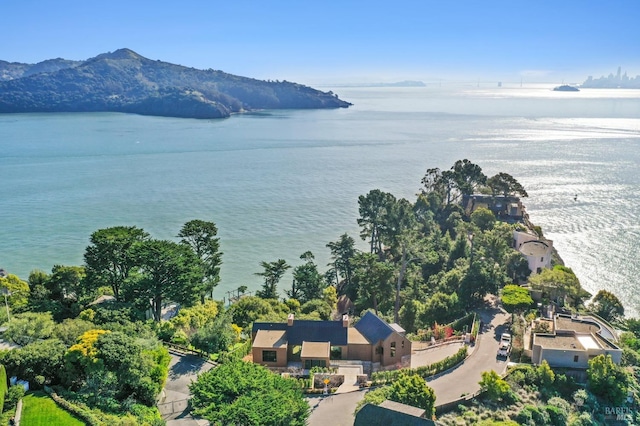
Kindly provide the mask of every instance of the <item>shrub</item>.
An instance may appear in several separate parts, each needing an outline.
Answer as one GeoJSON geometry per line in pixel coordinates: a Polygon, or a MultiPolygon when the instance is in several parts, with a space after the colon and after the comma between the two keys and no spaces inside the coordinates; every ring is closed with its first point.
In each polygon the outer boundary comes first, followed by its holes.
{"type": "Polygon", "coordinates": [[[568,418],[568,413],[562,409],[558,407],[550,405],[545,406],[545,410],[549,417],[549,421],[551,425],[558,426],[566,426],[568,418]]]}
{"type": "Polygon", "coordinates": [[[0,414],[3,410],[4,403],[8,390],[8,386],[6,370],[4,366],[5,365],[0,364],[0,414]]]}
{"type": "Polygon", "coordinates": [[[19,400],[23,397],[25,393],[25,388],[21,385],[12,385],[8,390],[7,396],[5,400],[5,411],[11,410],[15,408],[19,400]]]}

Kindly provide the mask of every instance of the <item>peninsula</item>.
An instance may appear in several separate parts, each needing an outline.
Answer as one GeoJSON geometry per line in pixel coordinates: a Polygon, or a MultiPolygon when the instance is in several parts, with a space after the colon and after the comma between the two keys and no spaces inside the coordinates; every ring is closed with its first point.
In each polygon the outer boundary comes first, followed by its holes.
{"type": "Polygon", "coordinates": [[[124,48],[83,61],[52,59],[33,65],[0,61],[0,113],[57,112],[120,112],[147,115],[206,119],[227,117],[234,113],[265,109],[291,109],[348,108],[351,104],[338,98],[333,92],[323,92],[303,85],[285,81],[265,81],[229,74],[219,70],[201,70],[146,58],[129,49],[124,48]]]}

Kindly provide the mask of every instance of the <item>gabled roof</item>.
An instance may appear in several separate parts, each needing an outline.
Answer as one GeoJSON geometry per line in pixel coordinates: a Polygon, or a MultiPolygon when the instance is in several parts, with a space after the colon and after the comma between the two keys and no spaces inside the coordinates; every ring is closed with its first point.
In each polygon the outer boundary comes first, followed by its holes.
{"type": "Polygon", "coordinates": [[[347,340],[348,328],[343,326],[342,321],[294,320],[291,326],[286,323],[266,323],[258,322],[254,323],[252,330],[252,334],[256,334],[258,330],[281,330],[286,331],[286,337],[289,345],[302,345],[302,341],[313,342],[329,342],[334,346],[343,346],[347,345],[347,340]]]}
{"type": "Polygon", "coordinates": [[[355,327],[371,344],[375,344],[385,339],[394,332],[394,329],[387,323],[376,315],[369,311],[356,323],[355,327]]]}

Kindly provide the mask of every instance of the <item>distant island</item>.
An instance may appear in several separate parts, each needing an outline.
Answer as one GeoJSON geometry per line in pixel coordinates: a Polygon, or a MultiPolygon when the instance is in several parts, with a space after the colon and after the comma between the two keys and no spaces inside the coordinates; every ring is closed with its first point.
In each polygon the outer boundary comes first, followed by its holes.
{"type": "Polygon", "coordinates": [[[616,74],[610,73],[607,77],[603,76],[599,78],[595,79],[590,75],[581,86],[584,88],[617,88],[636,89],[640,89],[640,75],[637,75],[634,79],[629,77],[625,71],[622,75],[622,68],[619,66],[616,74]]]}
{"type": "Polygon", "coordinates": [[[146,58],[129,49],[124,48],[83,61],[74,61],[57,58],[34,64],[28,64],[0,61],[0,113],[57,112],[120,112],[147,115],[206,119],[228,117],[234,113],[266,109],[348,108],[351,104],[338,98],[333,92],[323,92],[303,85],[285,81],[265,81],[233,75],[217,70],[201,70],[146,58]]]}

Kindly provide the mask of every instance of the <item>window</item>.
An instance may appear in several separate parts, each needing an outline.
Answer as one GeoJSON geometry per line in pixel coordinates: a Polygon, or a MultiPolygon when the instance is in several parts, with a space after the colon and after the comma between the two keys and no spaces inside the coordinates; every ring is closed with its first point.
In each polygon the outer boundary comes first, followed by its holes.
{"type": "Polygon", "coordinates": [[[405,341],[403,340],[402,339],[401,346],[404,350],[405,345],[405,341]]]}
{"type": "Polygon", "coordinates": [[[263,350],[262,354],[262,358],[263,362],[277,362],[277,358],[276,351],[270,350],[263,350]]]}
{"type": "Polygon", "coordinates": [[[326,361],[324,360],[306,359],[304,362],[304,368],[306,369],[310,369],[314,367],[322,367],[322,368],[326,367],[326,361]]]}
{"type": "Polygon", "coordinates": [[[579,361],[579,357],[580,356],[576,355],[574,357],[574,362],[578,362],[579,361]]]}
{"type": "Polygon", "coordinates": [[[396,342],[391,342],[390,353],[390,357],[394,357],[396,352],[396,342]]]}

